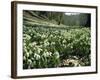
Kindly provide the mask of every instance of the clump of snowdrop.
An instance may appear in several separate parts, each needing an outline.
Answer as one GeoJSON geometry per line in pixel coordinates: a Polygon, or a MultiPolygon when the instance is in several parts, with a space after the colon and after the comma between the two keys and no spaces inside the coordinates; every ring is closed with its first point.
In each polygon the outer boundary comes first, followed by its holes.
{"type": "Polygon", "coordinates": [[[38,60],[40,59],[40,55],[36,53],[34,53],[34,57],[37,61],[38,60]]]}

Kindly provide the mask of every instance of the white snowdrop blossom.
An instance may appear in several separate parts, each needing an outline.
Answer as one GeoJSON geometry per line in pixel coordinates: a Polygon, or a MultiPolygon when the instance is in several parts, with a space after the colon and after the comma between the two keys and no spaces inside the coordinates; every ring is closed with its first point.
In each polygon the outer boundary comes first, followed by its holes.
{"type": "Polygon", "coordinates": [[[37,52],[39,53],[43,50],[41,48],[37,48],[37,52]]]}
{"type": "Polygon", "coordinates": [[[32,62],[29,58],[28,63],[29,64],[33,63],[32,62]]]}
{"type": "Polygon", "coordinates": [[[33,42],[32,45],[34,46],[38,43],[35,42],[33,42]]]}
{"type": "Polygon", "coordinates": [[[60,57],[59,52],[56,51],[54,54],[56,57],[57,58],[59,58],[60,57]]]}
{"type": "Polygon", "coordinates": [[[51,42],[52,45],[55,45],[55,42],[51,42]]]}
{"type": "Polygon", "coordinates": [[[27,57],[29,57],[29,52],[25,53],[27,54],[27,57]]]}
{"type": "Polygon", "coordinates": [[[52,53],[50,52],[44,52],[43,55],[44,57],[48,57],[52,55],[52,53]]]}
{"type": "Polygon", "coordinates": [[[44,46],[47,46],[51,43],[48,42],[44,42],[44,46]]]}
{"type": "Polygon", "coordinates": [[[24,55],[23,60],[26,60],[26,57],[24,55]]]}
{"type": "Polygon", "coordinates": [[[40,55],[36,53],[34,53],[34,56],[36,60],[39,60],[40,59],[40,55]]]}
{"type": "Polygon", "coordinates": [[[26,34],[23,35],[25,36],[24,39],[30,40],[31,38],[32,37],[26,34]]]}
{"type": "Polygon", "coordinates": [[[52,33],[50,36],[51,37],[53,37],[52,33]]]}
{"type": "Polygon", "coordinates": [[[33,53],[31,49],[29,52],[29,54],[32,54],[33,53]]]}
{"type": "Polygon", "coordinates": [[[63,43],[66,43],[66,40],[64,38],[63,43]]]}
{"type": "Polygon", "coordinates": [[[44,38],[47,36],[43,34],[41,37],[44,38]]]}

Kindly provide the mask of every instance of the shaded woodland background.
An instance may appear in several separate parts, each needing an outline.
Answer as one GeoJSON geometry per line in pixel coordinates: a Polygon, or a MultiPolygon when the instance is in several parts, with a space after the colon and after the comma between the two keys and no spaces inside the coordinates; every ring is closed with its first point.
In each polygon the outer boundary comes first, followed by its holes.
{"type": "Polygon", "coordinates": [[[48,21],[54,24],[60,25],[75,26],[90,27],[91,25],[91,14],[83,13],[70,13],[70,15],[66,15],[67,12],[63,13],[64,12],[53,12],[39,11],[32,11],[24,10],[23,14],[24,12],[24,16],[26,16],[26,17],[24,17],[25,20],[29,20],[27,17],[26,19],[27,15],[29,17],[32,19],[32,18],[37,19],[43,20],[44,21],[48,21]]]}

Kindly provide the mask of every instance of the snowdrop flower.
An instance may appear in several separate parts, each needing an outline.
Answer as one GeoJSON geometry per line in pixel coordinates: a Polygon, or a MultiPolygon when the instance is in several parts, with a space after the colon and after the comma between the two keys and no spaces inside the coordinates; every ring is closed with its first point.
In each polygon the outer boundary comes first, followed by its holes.
{"type": "Polygon", "coordinates": [[[43,55],[45,57],[47,57],[48,56],[48,52],[44,52],[43,55]]]}
{"type": "Polygon", "coordinates": [[[55,45],[55,42],[51,42],[51,45],[55,45]]]}
{"type": "Polygon", "coordinates": [[[44,38],[47,36],[43,34],[41,37],[44,38]]]}
{"type": "Polygon", "coordinates": [[[52,55],[52,53],[50,52],[44,52],[43,55],[44,57],[48,57],[52,55]]]}
{"type": "Polygon", "coordinates": [[[56,57],[57,58],[59,58],[60,57],[59,52],[56,51],[54,54],[56,57]]]}
{"type": "Polygon", "coordinates": [[[52,52],[49,52],[49,56],[53,55],[52,54],[52,52]]]}
{"type": "Polygon", "coordinates": [[[36,60],[39,60],[40,59],[40,55],[39,55],[35,53],[34,56],[36,60]]]}
{"type": "Polygon", "coordinates": [[[48,46],[49,44],[49,42],[44,42],[44,46],[48,46]]]}
{"type": "Polygon", "coordinates": [[[26,60],[26,57],[24,55],[23,60],[26,60]]]}
{"type": "Polygon", "coordinates": [[[53,37],[52,33],[50,36],[51,37],[53,37]]]}
{"type": "Polygon", "coordinates": [[[39,53],[43,50],[41,48],[37,48],[37,52],[39,53]]]}
{"type": "Polygon", "coordinates": [[[33,42],[32,45],[34,46],[38,43],[35,42],[33,42]]]}
{"type": "Polygon", "coordinates": [[[29,52],[25,53],[27,54],[27,57],[29,57],[29,52]]]}
{"type": "Polygon", "coordinates": [[[31,49],[29,52],[29,54],[32,54],[33,53],[31,49]]]}
{"type": "Polygon", "coordinates": [[[33,63],[32,62],[29,58],[28,63],[29,64],[33,63]]]}
{"type": "Polygon", "coordinates": [[[25,34],[24,33],[25,38],[24,39],[30,40],[31,38],[29,35],[25,34]]]}
{"type": "Polygon", "coordinates": [[[64,38],[63,43],[66,43],[66,40],[64,38]]]}

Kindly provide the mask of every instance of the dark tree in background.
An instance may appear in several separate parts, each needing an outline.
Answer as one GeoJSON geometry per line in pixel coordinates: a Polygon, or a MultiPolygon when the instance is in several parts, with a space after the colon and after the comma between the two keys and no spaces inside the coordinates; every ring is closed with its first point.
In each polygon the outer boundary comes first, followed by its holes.
{"type": "Polygon", "coordinates": [[[91,16],[92,15],[88,14],[83,13],[85,14],[82,13],[80,14],[79,15],[80,26],[90,27],[91,25],[91,16]]]}
{"type": "Polygon", "coordinates": [[[87,14],[87,20],[86,27],[90,27],[91,25],[91,15],[89,14],[87,14]]]}

